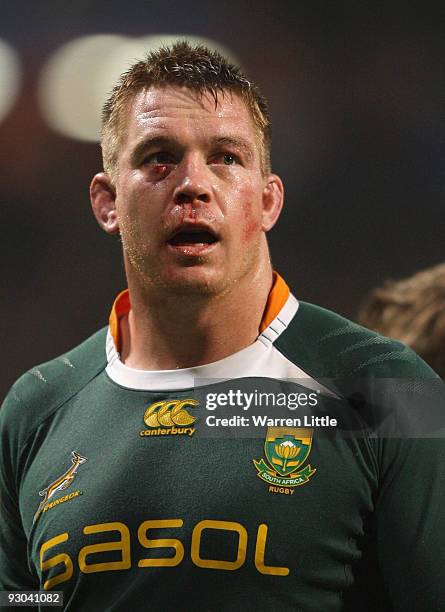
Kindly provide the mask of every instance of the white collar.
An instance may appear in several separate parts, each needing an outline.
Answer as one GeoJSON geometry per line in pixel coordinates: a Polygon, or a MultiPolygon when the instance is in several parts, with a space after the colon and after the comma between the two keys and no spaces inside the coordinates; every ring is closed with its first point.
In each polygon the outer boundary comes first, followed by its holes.
{"type": "MultiPolygon", "coordinates": [[[[273,344],[289,324],[297,312],[299,305],[297,299],[290,293],[288,298],[278,314],[251,345],[223,359],[204,365],[182,369],[149,371],[130,368],[121,361],[109,328],[107,335],[106,348],[108,365],[106,371],[111,380],[119,385],[130,389],[159,391],[188,389],[203,386],[215,380],[227,380],[232,378],[261,377],[288,378],[279,374],[283,373],[283,366],[278,364],[273,344]]],[[[297,368],[298,372],[293,372],[292,375],[307,378],[306,374],[297,368]]]]}

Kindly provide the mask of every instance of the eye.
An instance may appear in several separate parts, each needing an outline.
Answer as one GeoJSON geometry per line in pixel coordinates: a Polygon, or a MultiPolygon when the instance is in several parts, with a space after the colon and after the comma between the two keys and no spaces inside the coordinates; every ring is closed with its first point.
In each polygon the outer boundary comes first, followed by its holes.
{"type": "Polygon", "coordinates": [[[236,154],[230,153],[218,152],[213,155],[211,159],[211,163],[224,165],[229,166],[240,164],[240,159],[236,154]]]}
{"type": "Polygon", "coordinates": [[[172,155],[166,152],[159,152],[153,153],[144,158],[142,164],[165,165],[175,163],[172,155]]]}
{"type": "Polygon", "coordinates": [[[238,162],[235,156],[231,154],[224,154],[223,159],[224,166],[225,165],[233,165],[238,162]]]}

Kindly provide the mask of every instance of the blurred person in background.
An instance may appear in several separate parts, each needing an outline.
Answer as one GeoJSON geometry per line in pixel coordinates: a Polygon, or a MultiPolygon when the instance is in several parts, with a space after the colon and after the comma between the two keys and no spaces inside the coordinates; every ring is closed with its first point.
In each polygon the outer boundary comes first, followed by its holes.
{"type": "Polygon", "coordinates": [[[399,340],[409,346],[429,364],[441,377],[445,379],[445,264],[440,264],[415,273],[410,277],[398,280],[387,280],[383,285],[371,291],[360,308],[357,317],[360,324],[381,334],[399,340]]]}
{"type": "Polygon", "coordinates": [[[128,289],[116,297],[107,326],[65,355],[30,370],[13,385],[0,412],[1,447],[0,464],[0,590],[63,590],[65,609],[83,612],[105,610],[354,610],[439,610],[445,601],[444,569],[445,453],[443,441],[398,435],[385,438],[366,419],[375,403],[375,379],[409,379],[409,406],[400,385],[383,389],[388,415],[409,426],[410,409],[430,415],[421,391],[434,387],[443,403],[443,383],[413,351],[324,309],[297,300],[271,264],[266,234],[278,219],[283,203],[283,184],[270,167],[270,119],[266,101],[252,81],[217,53],[184,42],[159,50],[133,65],[121,78],[104,107],[102,145],[104,170],[93,177],[90,192],[94,215],[105,233],[121,236],[128,289]],[[256,435],[237,430],[233,436],[206,436],[208,401],[220,397],[219,414],[248,417],[240,398],[226,413],[222,409],[244,381],[266,390],[289,389],[302,400],[290,421],[276,424],[277,407],[268,412],[271,422],[256,435]],[[344,380],[360,381],[360,397],[344,380]],[[414,484],[415,471],[423,476],[414,484]]]}

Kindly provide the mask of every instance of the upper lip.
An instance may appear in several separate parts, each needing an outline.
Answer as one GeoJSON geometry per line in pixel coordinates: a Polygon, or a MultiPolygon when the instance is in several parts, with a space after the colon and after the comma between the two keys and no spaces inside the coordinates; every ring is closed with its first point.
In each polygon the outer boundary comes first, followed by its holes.
{"type": "Polygon", "coordinates": [[[216,239],[214,240],[219,240],[219,236],[217,231],[210,225],[204,222],[189,221],[191,222],[184,221],[179,225],[172,230],[167,237],[167,242],[171,240],[176,236],[181,233],[195,233],[204,232],[208,233],[216,239]]]}

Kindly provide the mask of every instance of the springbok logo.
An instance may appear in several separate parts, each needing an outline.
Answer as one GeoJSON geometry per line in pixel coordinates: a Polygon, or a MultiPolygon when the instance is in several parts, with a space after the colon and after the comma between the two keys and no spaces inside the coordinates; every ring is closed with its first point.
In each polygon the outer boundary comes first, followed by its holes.
{"type": "Polygon", "coordinates": [[[82,456],[75,451],[72,451],[71,456],[72,464],[69,469],[45,488],[38,493],[43,498],[34,517],[33,521],[34,523],[50,500],[57,491],[62,491],[69,487],[74,479],[78,470],[79,466],[87,461],[87,458],[82,456]]]}
{"type": "Polygon", "coordinates": [[[164,435],[168,434],[173,435],[181,435],[188,434],[190,437],[195,431],[195,427],[185,427],[192,424],[196,421],[196,417],[192,416],[185,408],[187,406],[197,406],[199,402],[193,399],[164,400],[156,402],[150,405],[145,411],[143,419],[146,425],[153,429],[144,430],[140,431],[140,436],[164,435]]]}

